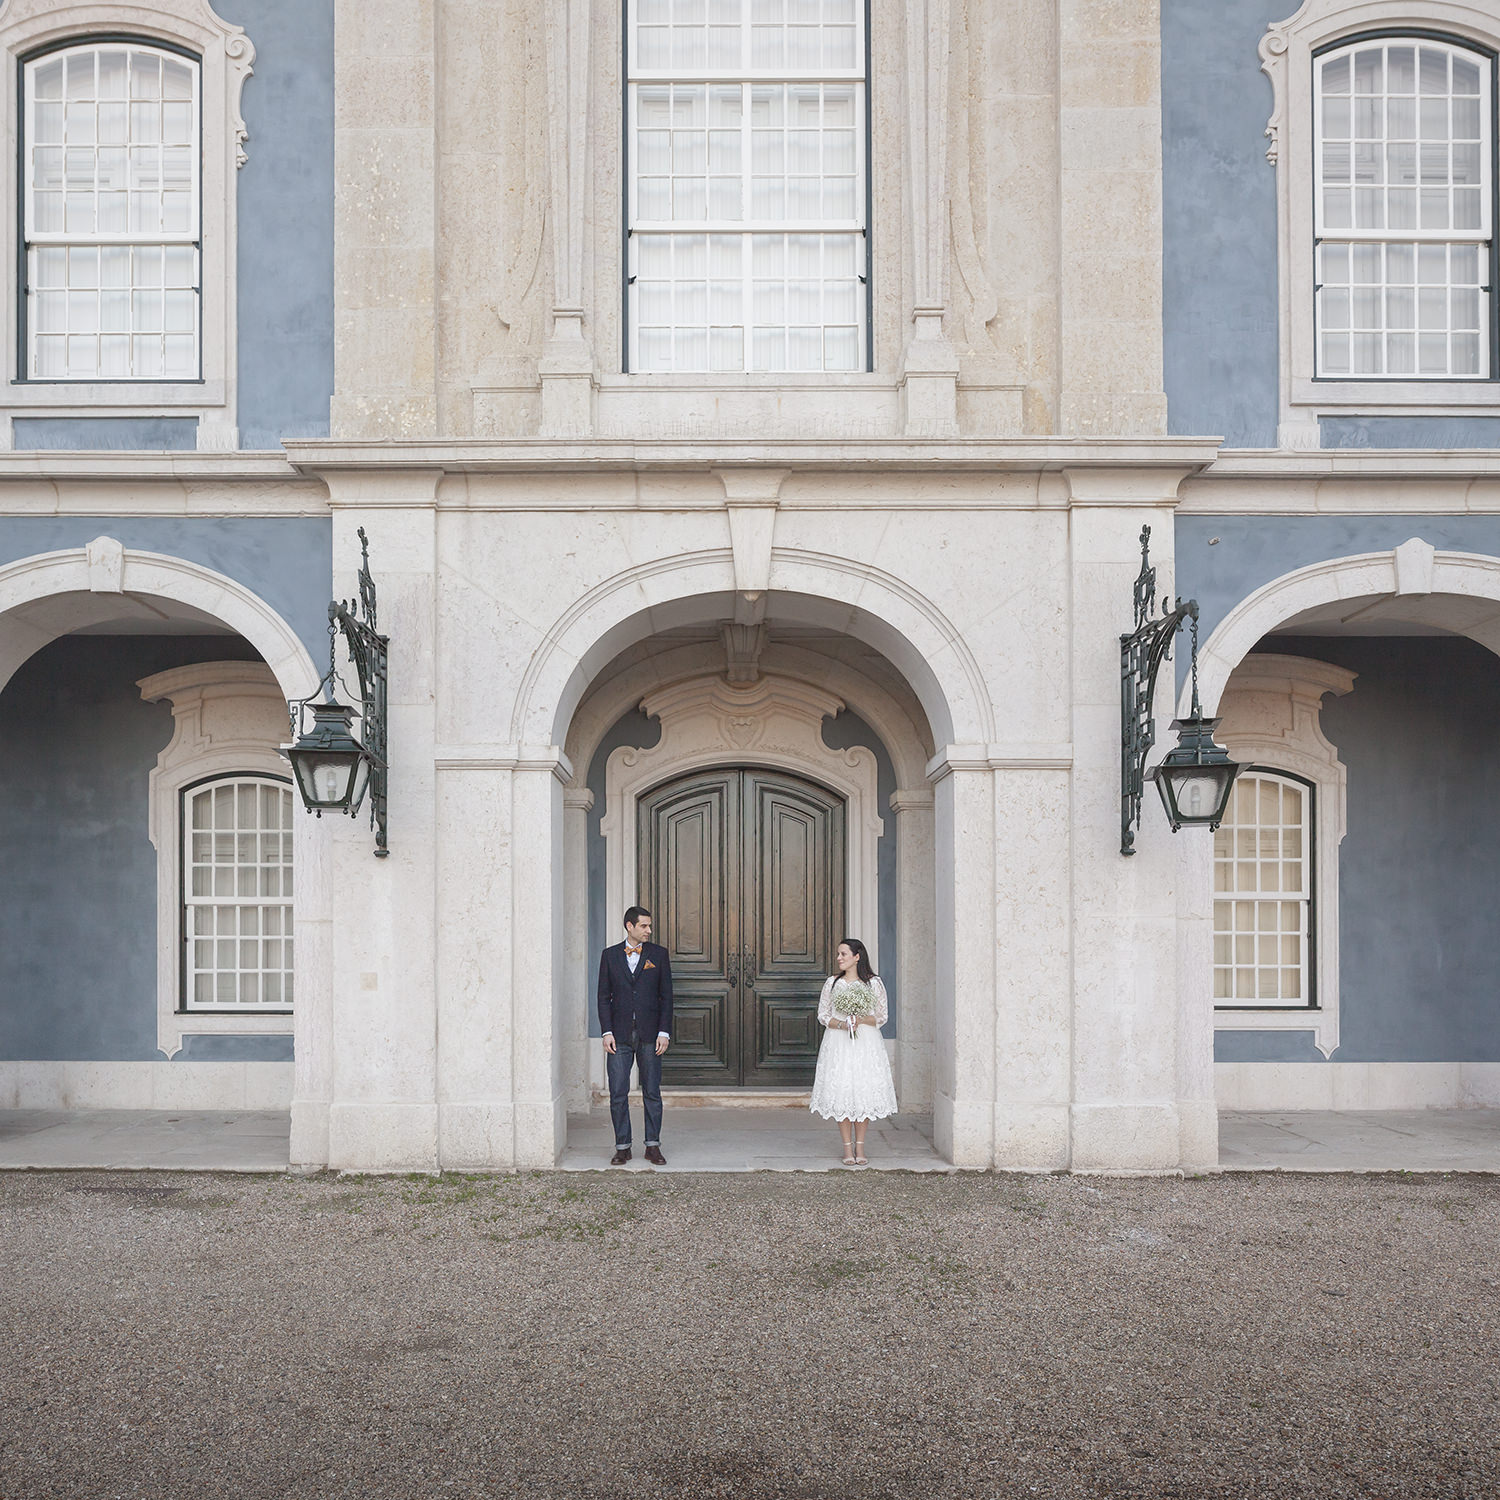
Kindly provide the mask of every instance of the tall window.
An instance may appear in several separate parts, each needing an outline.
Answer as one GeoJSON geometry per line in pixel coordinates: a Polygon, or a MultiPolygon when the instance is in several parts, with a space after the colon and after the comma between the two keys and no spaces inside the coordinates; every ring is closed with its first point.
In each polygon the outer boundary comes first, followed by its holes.
{"type": "Polygon", "coordinates": [[[244,1010],[289,1010],[293,1004],[292,849],[293,796],[286,783],[263,777],[232,777],[187,790],[183,793],[185,992],[183,1009],[244,1010]]]}
{"type": "Polygon", "coordinates": [[[164,49],[116,42],[50,51],[23,64],[23,144],[25,355],[28,378],[42,380],[196,380],[200,373],[200,139],[199,66],[196,60],[164,49]]]}
{"type": "Polygon", "coordinates": [[[856,371],[866,368],[868,253],[866,230],[866,59],[863,0],[629,0],[627,17],[629,178],[628,207],[629,368],[644,372],[856,371]]]}
{"type": "Polygon", "coordinates": [[[1309,983],[1312,922],[1312,787],[1287,775],[1251,768],[1239,773],[1227,816],[1214,836],[1214,997],[1218,1005],[1307,1006],[1314,1002],[1309,983]]]}
{"type": "Polygon", "coordinates": [[[1316,90],[1317,373],[1321,376],[1446,379],[1492,375],[1492,262],[1494,204],[1492,59],[1440,40],[1368,39],[1316,57],[1316,90]]]}

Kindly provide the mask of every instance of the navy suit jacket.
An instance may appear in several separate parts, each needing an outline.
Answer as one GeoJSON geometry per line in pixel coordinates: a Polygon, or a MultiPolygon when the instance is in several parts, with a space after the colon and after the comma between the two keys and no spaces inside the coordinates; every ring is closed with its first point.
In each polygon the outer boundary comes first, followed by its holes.
{"type": "Polygon", "coordinates": [[[673,998],[669,956],[666,949],[649,941],[643,944],[640,961],[632,975],[623,942],[604,949],[601,956],[597,1001],[601,1029],[614,1035],[618,1043],[628,1043],[634,1029],[643,1045],[653,1042],[660,1032],[671,1034],[673,998]]]}

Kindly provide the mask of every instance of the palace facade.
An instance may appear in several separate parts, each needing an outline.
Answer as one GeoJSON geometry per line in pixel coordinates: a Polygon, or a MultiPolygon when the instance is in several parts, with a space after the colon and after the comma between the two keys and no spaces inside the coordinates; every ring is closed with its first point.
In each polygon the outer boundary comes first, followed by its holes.
{"type": "MultiPolygon", "coordinates": [[[[8,0],[0,14],[10,285],[0,410],[0,1107],[290,1108],[294,1164],[360,1169],[549,1167],[603,1081],[591,981],[626,905],[643,901],[675,958],[678,1028],[665,1082],[727,1103],[808,1085],[818,987],[843,934],[864,938],[893,998],[888,1037],[902,1110],[932,1115],[938,1149],[965,1168],[1162,1171],[1217,1167],[1217,1110],[1500,1105],[1500,660],[1500,318],[1495,301],[1499,12],[1478,0],[1181,0],[216,0],[8,0]],[[1241,772],[1224,826],[1171,833],[1151,790],[1131,856],[1121,854],[1121,667],[1146,528],[1158,596],[1199,602],[1197,690],[1241,772]],[[369,821],[304,813],[284,759],[289,705],[314,695],[330,661],[329,600],[356,596],[362,532],[389,644],[389,857],[376,858],[369,821]]],[[[1192,696],[1186,634],[1158,686],[1158,757],[1192,696]]]]}

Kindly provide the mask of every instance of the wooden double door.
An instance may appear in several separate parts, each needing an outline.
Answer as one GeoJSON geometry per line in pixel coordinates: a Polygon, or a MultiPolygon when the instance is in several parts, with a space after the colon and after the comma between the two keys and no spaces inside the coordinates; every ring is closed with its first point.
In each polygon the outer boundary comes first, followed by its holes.
{"type": "Polygon", "coordinates": [[[638,886],[655,919],[655,937],[671,954],[674,989],[674,1041],[664,1061],[663,1082],[696,1086],[807,1086],[812,1080],[821,1033],[816,1020],[817,1001],[842,933],[845,897],[845,806],[842,798],[816,784],[770,769],[717,769],[691,774],[656,788],[638,800],[638,886]]]}

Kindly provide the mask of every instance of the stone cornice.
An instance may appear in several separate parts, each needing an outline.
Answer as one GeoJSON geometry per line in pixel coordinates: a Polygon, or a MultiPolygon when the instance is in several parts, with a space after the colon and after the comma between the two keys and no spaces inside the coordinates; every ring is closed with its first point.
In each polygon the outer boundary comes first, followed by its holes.
{"type": "Polygon", "coordinates": [[[416,468],[451,473],[662,471],[775,467],[795,470],[1057,472],[1090,469],[1162,469],[1191,475],[1214,461],[1220,449],[1215,438],[949,438],[863,437],[846,441],[821,437],[768,439],[596,438],[526,438],[504,439],[454,439],[361,441],[299,440],[285,443],[289,459],[300,471],[324,475],[347,470],[416,468]]]}

